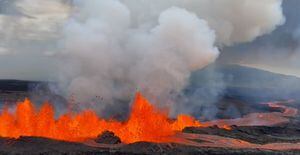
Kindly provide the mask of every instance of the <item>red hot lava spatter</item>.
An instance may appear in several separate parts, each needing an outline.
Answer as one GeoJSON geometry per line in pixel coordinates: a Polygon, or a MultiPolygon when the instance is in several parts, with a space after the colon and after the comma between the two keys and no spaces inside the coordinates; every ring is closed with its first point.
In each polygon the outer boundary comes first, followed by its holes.
{"type": "Polygon", "coordinates": [[[56,120],[54,116],[55,112],[53,108],[49,103],[45,103],[42,107],[37,109],[28,98],[24,102],[18,103],[15,112],[11,113],[5,107],[0,115],[0,137],[12,137],[16,138],[20,136],[33,136],[44,137],[61,140],[72,141],[82,141],[89,138],[95,138],[99,134],[106,130],[112,131],[121,138],[122,142],[129,143],[140,141],[161,142],[171,141],[170,137],[187,126],[194,126],[201,127],[201,123],[194,118],[188,115],[178,115],[175,120],[170,119],[167,112],[157,108],[148,101],[139,93],[137,93],[131,109],[131,112],[127,121],[123,122],[111,119],[109,120],[105,120],[100,117],[92,110],[86,110],[76,114],[72,113],[67,113],[59,116],[56,120]]]}

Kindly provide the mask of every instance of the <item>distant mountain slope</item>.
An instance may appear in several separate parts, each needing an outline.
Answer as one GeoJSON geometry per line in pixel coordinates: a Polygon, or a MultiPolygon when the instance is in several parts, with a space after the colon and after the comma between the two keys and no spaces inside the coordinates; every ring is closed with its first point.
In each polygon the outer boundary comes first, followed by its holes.
{"type": "Polygon", "coordinates": [[[223,95],[236,97],[254,101],[257,100],[269,100],[292,99],[300,99],[300,78],[293,76],[284,75],[258,69],[236,65],[223,65],[221,66],[208,66],[207,68],[198,71],[193,74],[191,80],[190,89],[196,89],[200,87],[210,87],[223,89],[223,95]]]}
{"type": "Polygon", "coordinates": [[[30,90],[38,85],[42,84],[45,82],[31,81],[15,80],[9,80],[4,79],[0,80],[0,91],[15,91],[26,92],[30,90]]]}
{"type": "MultiPolygon", "coordinates": [[[[284,75],[258,69],[243,66],[235,65],[210,65],[204,69],[197,71],[193,73],[191,78],[190,83],[186,90],[187,92],[196,90],[200,88],[210,88],[210,90],[219,91],[226,90],[224,95],[229,95],[251,97],[262,97],[278,99],[290,99],[293,97],[300,98],[300,78],[293,76],[284,75]],[[216,90],[221,89],[223,90],[216,90]]],[[[0,91],[28,91],[38,86],[44,85],[44,87],[48,85],[44,82],[34,81],[10,80],[0,80],[0,91]]]]}

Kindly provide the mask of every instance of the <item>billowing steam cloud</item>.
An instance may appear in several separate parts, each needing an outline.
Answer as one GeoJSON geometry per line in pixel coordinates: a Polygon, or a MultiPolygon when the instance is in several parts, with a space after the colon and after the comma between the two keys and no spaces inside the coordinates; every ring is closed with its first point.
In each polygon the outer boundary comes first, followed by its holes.
{"type": "Polygon", "coordinates": [[[202,68],[211,63],[218,57],[219,51],[216,46],[226,46],[242,42],[252,41],[257,37],[270,32],[279,25],[284,23],[284,18],[281,7],[282,0],[164,0],[151,0],[147,1],[135,0],[76,0],[73,14],[64,27],[64,38],[62,42],[64,46],[61,59],[63,64],[61,68],[61,80],[68,88],[68,92],[75,95],[76,99],[90,103],[92,98],[98,96],[102,99],[100,104],[96,104],[98,109],[104,109],[107,103],[112,104],[112,101],[128,99],[137,89],[153,100],[158,99],[160,103],[175,103],[169,100],[171,95],[177,94],[187,85],[190,74],[194,71],[202,68]]]}
{"type": "MultiPolygon", "coordinates": [[[[4,0],[0,0],[0,62],[1,78],[8,78],[34,80],[44,80],[55,79],[59,75],[60,86],[70,95],[74,94],[77,100],[87,103],[95,103],[96,108],[102,111],[108,107],[121,107],[113,105],[118,101],[127,103],[136,90],[142,91],[148,98],[164,105],[170,103],[176,112],[189,111],[201,106],[196,94],[193,100],[193,104],[184,110],[182,110],[188,102],[176,103],[172,97],[176,96],[182,89],[188,85],[188,81],[193,71],[198,70],[213,62],[218,56],[220,52],[217,47],[229,46],[243,42],[251,41],[258,37],[271,32],[279,25],[284,23],[284,18],[281,6],[282,0],[134,0],[4,0]],[[59,67],[55,68],[56,61],[59,67]],[[58,70],[58,75],[54,72],[58,70]]],[[[218,94],[221,90],[210,90],[202,89],[199,94],[207,91],[214,96],[218,94]]],[[[219,81],[223,78],[209,78],[210,82],[219,81]]],[[[215,97],[208,97],[203,100],[213,100],[215,97]]],[[[218,84],[217,89],[221,89],[218,84]]]]}
{"type": "MultiPolygon", "coordinates": [[[[183,88],[188,80],[191,71],[203,67],[209,63],[213,62],[218,55],[219,51],[214,45],[215,35],[204,20],[200,20],[197,16],[183,9],[177,8],[171,8],[163,12],[158,19],[158,25],[149,29],[144,28],[130,29],[129,24],[130,23],[129,10],[123,5],[116,1],[99,1],[99,6],[106,9],[99,9],[99,14],[105,17],[83,19],[85,23],[80,23],[72,21],[66,28],[66,53],[67,57],[72,59],[76,68],[71,77],[75,77],[70,84],[70,92],[73,92],[80,99],[85,99],[99,95],[106,100],[110,100],[114,98],[122,99],[128,96],[134,92],[136,88],[152,96],[167,96],[171,91],[178,92],[183,88]],[[105,15],[112,16],[116,18],[108,18],[105,15]]],[[[94,1],[89,1],[94,6],[94,1]]]]}
{"type": "Polygon", "coordinates": [[[162,2],[159,0],[146,1],[134,0],[122,0],[130,9],[134,17],[132,17],[135,23],[142,24],[155,20],[163,10],[167,9],[172,6],[176,6],[187,9],[191,12],[196,13],[199,18],[206,20],[211,28],[216,31],[217,37],[217,43],[220,44],[230,45],[236,43],[251,41],[257,37],[272,31],[279,25],[283,24],[285,20],[281,9],[282,0],[211,0],[166,0],[162,2]]]}

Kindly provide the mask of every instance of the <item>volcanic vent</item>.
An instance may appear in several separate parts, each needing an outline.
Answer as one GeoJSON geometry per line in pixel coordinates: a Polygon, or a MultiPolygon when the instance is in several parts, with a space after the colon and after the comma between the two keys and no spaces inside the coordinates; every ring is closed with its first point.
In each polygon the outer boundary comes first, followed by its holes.
{"type": "MultiPolygon", "coordinates": [[[[201,152],[206,153],[213,152],[217,154],[220,153],[248,152],[259,153],[278,153],[289,150],[294,153],[299,147],[300,138],[299,127],[295,121],[290,121],[287,117],[294,118],[298,116],[298,110],[283,104],[292,104],[293,101],[286,102],[276,102],[264,104],[270,108],[270,112],[260,113],[252,113],[241,118],[233,119],[226,119],[201,122],[188,115],[179,115],[174,119],[168,118],[168,110],[163,110],[156,107],[144,98],[141,93],[137,93],[132,106],[130,114],[127,120],[122,122],[111,119],[106,120],[101,118],[93,110],[86,110],[78,113],[70,112],[62,115],[57,118],[53,117],[55,112],[50,104],[46,103],[39,108],[37,108],[27,99],[23,102],[18,103],[15,110],[3,109],[0,116],[0,137],[0,147],[3,153],[14,150],[21,153],[25,150],[34,150],[40,147],[44,148],[44,151],[50,152],[55,150],[61,153],[77,153],[81,152],[108,153],[165,153],[174,153],[178,151],[189,153],[201,152]],[[249,121],[262,119],[259,124],[249,121]],[[293,134],[294,138],[288,138],[289,134],[293,134]],[[113,143],[107,143],[107,141],[116,141],[113,143]]],[[[47,153],[42,150],[36,153],[47,153]]]]}
{"type": "MultiPolygon", "coordinates": [[[[300,153],[299,98],[299,78],[269,73],[239,66],[226,66],[223,58],[233,56],[220,49],[243,47],[240,43],[252,42],[258,37],[271,33],[286,21],[283,10],[283,0],[145,0],[4,0],[0,0],[0,48],[1,66],[1,78],[38,80],[51,82],[39,82],[8,80],[0,81],[0,154],[95,154],[99,153],[116,154],[172,154],[177,153],[190,154],[223,154],[258,153],[263,154],[300,153]],[[117,113],[125,117],[121,120],[110,117],[117,113]],[[218,73],[218,66],[223,66],[222,71],[218,73]],[[56,99],[60,100],[62,105],[57,103],[56,99]],[[49,102],[40,104],[41,100],[49,102]],[[135,98],[132,97],[138,89],[135,98]]],[[[236,59],[234,55],[229,64],[245,59],[236,59]]],[[[298,34],[294,34],[286,38],[299,38],[298,34]]]]}
{"type": "Polygon", "coordinates": [[[124,122],[120,122],[112,119],[108,120],[105,120],[97,116],[97,115],[94,111],[90,110],[83,111],[79,113],[67,113],[60,116],[56,119],[53,117],[55,112],[50,104],[46,103],[40,108],[38,109],[27,99],[17,105],[15,112],[11,113],[5,107],[0,116],[0,120],[1,124],[0,129],[0,136],[5,137],[12,137],[17,138],[21,136],[32,136],[43,137],[61,140],[80,142],[95,137],[106,130],[111,131],[121,138],[122,142],[127,143],[131,143],[140,141],[157,142],[165,142],[172,141],[172,136],[174,136],[176,132],[181,130],[188,126],[193,126],[197,127],[202,125],[199,122],[189,115],[180,115],[174,120],[170,119],[167,112],[156,108],[151,104],[139,93],[137,93],[128,120],[124,122]]]}

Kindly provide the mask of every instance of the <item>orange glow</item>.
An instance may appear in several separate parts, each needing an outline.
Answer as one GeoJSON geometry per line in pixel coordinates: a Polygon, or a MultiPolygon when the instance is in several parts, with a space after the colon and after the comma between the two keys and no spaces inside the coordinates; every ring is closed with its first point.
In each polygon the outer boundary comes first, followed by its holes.
{"type": "Polygon", "coordinates": [[[130,143],[139,141],[162,142],[169,141],[171,136],[175,134],[176,131],[179,131],[188,126],[201,126],[200,122],[199,122],[192,117],[187,115],[179,115],[175,121],[168,118],[168,113],[158,109],[152,105],[139,93],[137,93],[132,107],[130,116],[126,122],[119,122],[115,120],[106,120],[99,118],[94,111],[88,110],[83,111],[77,114],[67,113],[56,119],[54,117],[54,112],[53,108],[50,104],[46,103],[39,109],[36,109],[31,102],[27,98],[25,101],[18,104],[14,113],[9,113],[7,109],[4,109],[0,115],[0,137],[14,137],[16,138],[20,136],[37,136],[69,141],[81,141],[90,138],[94,138],[103,131],[108,130],[113,132],[120,137],[123,142],[130,143]]]}
{"type": "Polygon", "coordinates": [[[223,125],[222,128],[226,130],[232,130],[232,128],[228,125],[223,125]]]}

